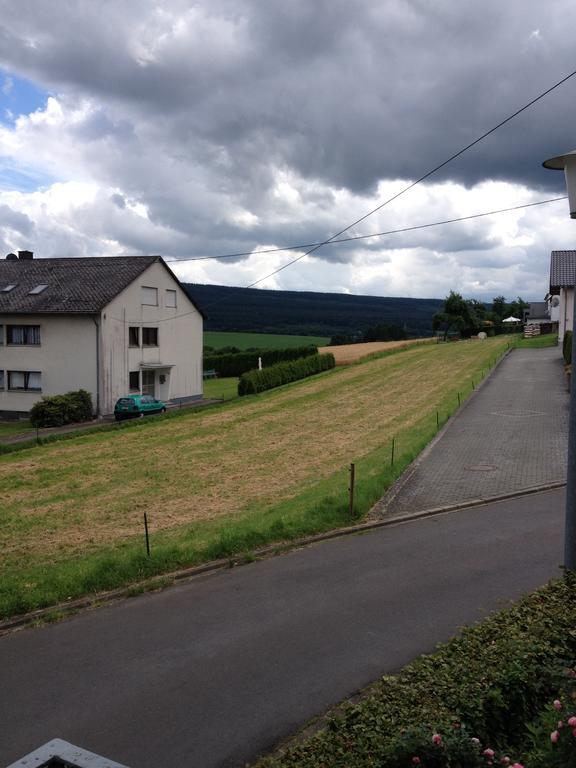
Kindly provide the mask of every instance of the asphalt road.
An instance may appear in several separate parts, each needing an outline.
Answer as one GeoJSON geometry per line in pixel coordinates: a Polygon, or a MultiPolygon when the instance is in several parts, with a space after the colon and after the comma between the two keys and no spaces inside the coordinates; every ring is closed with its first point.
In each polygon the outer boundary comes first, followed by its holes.
{"type": "Polygon", "coordinates": [[[387,672],[394,671],[475,620],[557,575],[562,555],[563,491],[552,491],[319,543],[301,550],[86,613],[55,625],[21,631],[0,639],[0,765],[8,764],[56,736],[134,768],[239,766],[265,752],[312,717],[387,672]]]}

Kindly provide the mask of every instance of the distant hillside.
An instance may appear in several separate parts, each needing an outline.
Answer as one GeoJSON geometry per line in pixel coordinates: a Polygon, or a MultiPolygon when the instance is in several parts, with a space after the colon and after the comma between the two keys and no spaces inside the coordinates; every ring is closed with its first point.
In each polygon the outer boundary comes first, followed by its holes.
{"type": "Polygon", "coordinates": [[[282,291],[236,288],[188,283],[183,285],[193,300],[206,314],[205,331],[253,331],[265,333],[299,334],[325,336],[353,333],[377,324],[397,324],[405,326],[410,335],[428,335],[431,331],[432,316],[443,306],[443,301],[438,299],[423,299],[391,298],[328,293],[282,291]]]}

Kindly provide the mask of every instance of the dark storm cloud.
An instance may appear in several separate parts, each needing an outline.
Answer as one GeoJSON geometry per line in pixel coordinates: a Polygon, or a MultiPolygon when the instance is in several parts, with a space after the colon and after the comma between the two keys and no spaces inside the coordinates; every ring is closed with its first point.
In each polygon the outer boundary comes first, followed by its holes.
{"type": "MultiPolygon", "coordinates": [[[[6,69],[26,75],[55,91],[81,92],[105,103],[120,105],[126,121],[156,120],[162,125],[166,141],[193,149],[202,143],[222,152],[228,179],[251,180],[268,164],[290,167],[303,176],[357,191],[370,191],[380,178],[415,178],[470,141],[574,68],[572,36],[576,9],[565,0],[546,5],[536,2],[400,2],[324,0],[261,3],[244,0],[199,3],[108,0],[93,3],[61,2],[57,4],[0,2],[0,61],[6,69]]],[[[562,176],[543,172],[539,163],[548,156],[573,147],[576,79],[452,164],[439,175],[469,184],[488,178],[507,179],[532,185],[562,188],[562,176]]],[[[111,131],[114,127],[102,117],[85,130],[111,131]]]]}

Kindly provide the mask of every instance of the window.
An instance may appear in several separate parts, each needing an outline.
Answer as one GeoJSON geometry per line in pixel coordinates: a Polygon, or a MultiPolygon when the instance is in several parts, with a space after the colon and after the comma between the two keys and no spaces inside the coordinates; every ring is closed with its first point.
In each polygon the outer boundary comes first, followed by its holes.
{"type": "Polygon", "coordinates": [[[42,293],[48,286],[47,284],[40,284],[35,287],[31,290],[29,291],[29,295],[34,295],[42,293]]]}
{"type": "Polygon", "coordinates": [[[0,289],[1,292],[9,292],[15,288],[16,286],[16,284],[8,284],[0,289]]]}
{"type": "Polygon", "coordinates": [[[140,371],[130,371],[129,374],[129,391],[140,391],[140,371]]]}
{"type": "Polygon", "coordinates": [[[34,325],[7,325],[7,344],[18,345],[40,345],[40,326],[34,325]]]}
{"type": "Polygon", "coordinates": [[[158,306],[158,289],[154,287],[148,287],[142,286],[142,305],[158,306]]]}
{"type": "Polygon", "coordinates": [[[8,371],[8,389],[14,391],[41,391],[41,372],[29,371],[31,372],[19,371],[8,371]]]}
{"type": "Polygon", "coordinates": [[[4,326],[2,325],[0,325],[0,345],[3,345],[4,343],[4,326]]]}
{"type": "Polygon", "coordinates": [[[140,347],[140,331],[139,327],[135,326],[129,326],[129,347],[140,347]]]}
{"type": "Polygon", "coordinates": [[[165,306],[168,308],[177,308],[177,294],[176,290],[172,290],[166,289],[165,306]]]}
{"type": "Polygon", "coordinates": [[[144,327],[142,330],[142,341],[144,347],[154,346],[158,346],[158,328],[148,328],[144,327]]]}
{"type": "Polygon", "coordinates": [[[2,370],[0,370],[0,390],[3,390],[4,388],[4,371],[2,370]]]}

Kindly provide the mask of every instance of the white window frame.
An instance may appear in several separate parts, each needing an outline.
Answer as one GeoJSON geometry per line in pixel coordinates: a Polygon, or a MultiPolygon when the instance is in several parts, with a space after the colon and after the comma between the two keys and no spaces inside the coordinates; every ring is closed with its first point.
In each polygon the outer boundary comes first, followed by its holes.
{"type": "Polygon", "coordinates": [[[157,327],[147,326],[149,327],[142,327],[142,348],[148,348],[152,347],[155,348],[159,346],[159,332],[157,327]],[[145,336],[147,331],[156,331],[156,343],[151,344],[145,342],[145,336]]]}
{"type": "Polygon", "coordinates": [[[142,286],[141,289],[142,305],[147,306],[158,306],[158,288],[150,286],[142,286]],[[152,294],[146,292],[153,292],[154,300],[152,302],[152,294]]]}
{"type": "Polygon", "coordinates": [[[19,371],[7,370],[7,377],[8,391],[15,392],[42,392],[42,375],[40,371],[19,371]],[[18,387],[12,386],[11,378],[15,375],[23,375],[23,387],[18,387]],[[30,376],[38,376],[39,387],[30,387],[30,376]]]}
{"type": "Polygon", "coordinates": [[[41,346],[41,326],[36,324],[7,324],[6,329],[6,342],[7,346],[41,346]],[[22,332],[24,340],[20,341],[10,341],[11,332],[13,328],[18,333],[22,332]],[[31,342],[24,339],[31,335],[37,336],[38,341],[31,342]],[[37,329],[34,331],[31,329],[37,329]]]}

